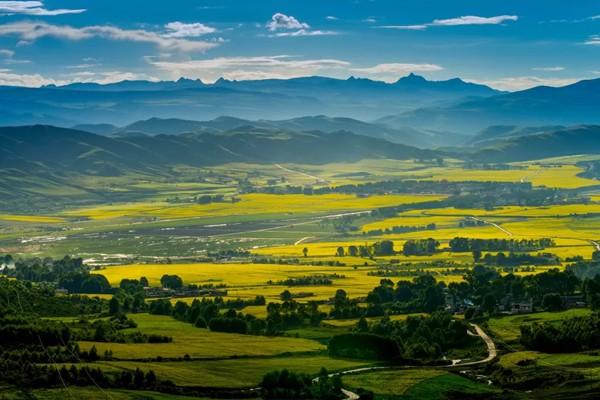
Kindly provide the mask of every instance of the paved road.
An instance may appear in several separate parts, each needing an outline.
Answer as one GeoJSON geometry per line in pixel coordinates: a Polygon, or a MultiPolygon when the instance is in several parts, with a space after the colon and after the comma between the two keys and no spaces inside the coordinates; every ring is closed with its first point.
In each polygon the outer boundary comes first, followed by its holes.
{"type": "Polygon", "coordinates": [[[324,179],[317,176],[312,175],[305,173],[301,171],[293,170],[285,167],[279,164],[274,164],[274,166],[287,172],[298,174],[306,177],[311,178],[320,183],[325,183],[328,182],[324,179]]]}
{"type": "Polygon", "coordinates": [[[506,229],[500,225],[481,219],[472,216],[468,218],[470,218],[476,221],[479,221],[492,226],[500,230],[509,236],[513,236],[513,233],[506,229]]]}

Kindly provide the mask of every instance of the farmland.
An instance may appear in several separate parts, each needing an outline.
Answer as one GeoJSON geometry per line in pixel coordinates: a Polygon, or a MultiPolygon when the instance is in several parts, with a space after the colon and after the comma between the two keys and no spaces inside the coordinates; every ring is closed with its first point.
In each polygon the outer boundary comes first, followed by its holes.
{"type": "MultiPolygon", "coordinates": [[[[548,312],[542,295],[536,292],[535,313],[509,315],[511,294],[505,281],[516,280],[530,291],[536,276],[565,273],[578,260],[587,264],[598,250],[600,205],[592,179],[576,177],[581,171],[572,160],[515,164],[513,170],[495,171],[466,168],[459,160],[447,159],[443,168],[430,162],[377,160],[321,165],[279,165],[237,164],[179,171],[184,179],[174,182],[142,176],[78,178],[81,185],[97,185],[117,194],[121,201],[97,202],[81,193],[82,199],[35,212],[7,212],[0,215],[0,250],[20,261],[37,256],[43,266],[68,254],[82,259],[88,278],[109,285],[103,289],[81,290],[82,296],[102,309],[64,317],[51,315],[46,319],[70,328],[81,359],[43,364],[64,366],[67,371],[84,367],[110,380],[125,374],[151,376],[176,388],[181,398],[188,394],[202,397],[221,396],[225,390],[240,394],[261,384],[264,375],[284,369],[314,377],[324,368],[330,373],[358,370],[340,378],[344,388],[356,392],[372,392],[377,399],[443,399],[454,393],[479,396],[496,395],[505,387],[483,372],[487,348],[467,321],[475,321],[489,333],[501,352],[490,369],[509,369],[526,374],[523,363],[537,363],[545,367],[581,371],[590,379],[598,379],[595,354],[572,353],[561,355],[529,350],[521,342],[521,326],[591,316],[589,306],[548,312]],[[438,353],[441,344],[410,344],[417,338],[405,337],[407,358],[421,353],[418,368],[400,368],[364,370],[389,365],[384,361],[330,350],[332,339],[366,331],[381,333],[440,317],[427,303],[431,300],[456,313],[451,318],[470,332],[462,342],[438,353]],[[502,248],[506,254],[520,253],[534,261],[507,265],[493,264],[492,259],[500,250],[482,248],[481,252],[453,248],[455,238],[467,238],[502,248]],[[513,200],[513,186],[497,194],[490,180],[516,185],[528,196],[552,188],[541,200],[513,200]],[[498,291],[491,309],[484,310],[484,301],[473,284],[480,279],[498,291]],[[401,179],[419,180],[414,193],[406,193],[402,184],[364,193],[360,190],[401,179]],[[430,239],[435,245],[432,251],[408,253],[409,245],[430,239]],[[217,325],[208,318],[226,323],[244,321],[239,333],[217,325]],[[165,276],[180,279],[183,289],[167,289],[165,276]],[[466,374],[436,364],[450,362],[465,364],[466,374]],[[403,299],[398,282],[410,282],[411,296],[403,299]],[[484,206],[476,202],[478,196],[494,199],[500,204],[484,206]],[[475,279],[475,265],[479,263],[490,274],[475,279]],[[550,253],[552,262],[537,262],[538,253],[550,253]],[[422,284],[442,294],[429,299],[422,284]],[[310,186],[314,192],[298,192],[294,185],[310,186]],[[253,190],[242,190],[239,180],[252,184],[253,190]],[[345,187],[349,193],[336,193],[335,187],[345,187]],[[463,198],[469,198],[469,204],[455,204],[463,198]],[[392,243],[383,253],[381,243],[392,243]],[[466,299],[455,301],[467,289],[466,299]],[[382,300],[390,295],[397,299],[390,302],[382,300]],[[199,173],[201,182],[189,179],[199,173]],[[551,244],[539,247],[541,239],[551,244]]],[[[110,398],[164,398],[156,391],[132,391],[120,386],[104,389],[110,398]]],[[[45,267],[32,265],[35,259],[20,266],[24,272],[16,279],[38,279],[45,267]]],[[[38,399],[55,398],[60,389],[35,390],[38,399]]],[[[90,398],[102,395],[85,387],[76,387],[72,393],[90,398]]],[[[583,285],[579,280],[574,295],[579,295],[583,285]]]]}

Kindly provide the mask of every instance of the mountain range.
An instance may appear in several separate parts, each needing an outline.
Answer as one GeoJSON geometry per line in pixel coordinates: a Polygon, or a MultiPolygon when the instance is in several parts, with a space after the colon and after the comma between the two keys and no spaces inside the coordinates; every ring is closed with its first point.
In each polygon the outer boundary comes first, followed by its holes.
{"type": "Polygon", "coordinates": [[[443,81],[429,81],[422,77],[412,74],[392,83],[357,78],[339,79],[320,77],[307,77],[284,80],[278,79],[239,81],[219,80],[212,84],[206,84],[198,80],[181,79],[174,82],[125,81],[113,84],[77,83],[59,87],[51,85],[38,88],[0,87],[0,125],[49,124],[64,126],[105,123],[122,126],[136,121],[154,117],[199,120],[213,119],[223,115],[229,115],[245,119],[286,119],[319,114],[368,120],[432,105],[448,105],[461,99],[496,95],[501,93],[486,86],[455,79],[443,81]]]}
{"type": "Polygon", "coordinates": [[[501,94],[483,98],[476,98],[463,100],[451,105],[419,107],[417,109],[381,118],[376,122],[390,127],[403,126],[410,126],[417,129],[439,129],[472,134],[491,125],[517,125],[521,126],[595,124],[600,123],[600,77],[599,79],[585,80],[562,87],[553,87],[541,86],[517,92],[501,94]]]}

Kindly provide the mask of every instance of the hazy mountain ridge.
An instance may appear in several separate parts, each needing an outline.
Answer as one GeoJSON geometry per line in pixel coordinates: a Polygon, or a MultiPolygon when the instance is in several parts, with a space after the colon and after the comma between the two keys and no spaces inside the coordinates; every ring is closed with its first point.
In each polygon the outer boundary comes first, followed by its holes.
{"type": "Polygon", "coordinates": [[[443,129],[468,133],[474,133],[491,125],[518,125],[522,126],[596,124],[600,123],[600,114],[597,109],[600,104],[600,78],[597,79],[586,80],[562,87],[553,87],[541,86],[526,90],[484,98],[470,99],[448,106],[425,107],[410,111],[381,118],[378,122],[387,126],[409,126],[419,129],[443,129]]]}
{"type": "Polygon", "coordinates": [[[600,154],[600,125],[583,125],[564,128],[547,132],[522,136],[510,137],[494,146],[482,149],[471,155],[474,160],[485,162],[502,162],[523,161],[562,156],[582,154],[600,154]]]}
{"type": "Polygon", "coordinates": [[[90,83],[76,83],[64,86],[47,86],[39,88],[0,87],[0,125],[10,125],[40,123],[66,126],[105,123],[121,126],[153,117],[205,120],[227,115],[253,120],[264,119],[274,120],[321,114],[367,120],[427,105],[453,102],[466,97],[495,95],[499,92],[486,86],[471,84],[458,79],[443,81],[429,81],[421,77],[411,75],[393,83],[353,78],[347,80],[321,77],[310,77],[282,80],[230,81],[222,79],[210,85],[197,80],[182,79],[172,82],[126,81],[105,85],[90,83]]]}

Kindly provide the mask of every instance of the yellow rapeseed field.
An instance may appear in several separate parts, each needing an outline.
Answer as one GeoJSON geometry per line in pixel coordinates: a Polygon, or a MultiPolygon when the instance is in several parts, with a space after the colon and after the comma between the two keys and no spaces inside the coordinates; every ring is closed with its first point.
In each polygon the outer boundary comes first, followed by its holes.
{"type": "Polygon", "coordinates": [[[239,197],[240,201],[236,202],[220,202],[203,205],[197,204],[175,204],[159,202],[154,203],[148,202],[128,203],[87,208],[67,211],[64,215],[73,216],[83,216],[94,219],[107,219],[125,217],[153,217],[169,219],[262,214],[272,214],[277,213],[300,214],[370,210],[374,208],[427,201],[440,199],[444,196],[424,195],[381,195],[364,198],[351,195],[336,194],[316,195],[312,196],[300,195],[247,194],[239,197]]]}

